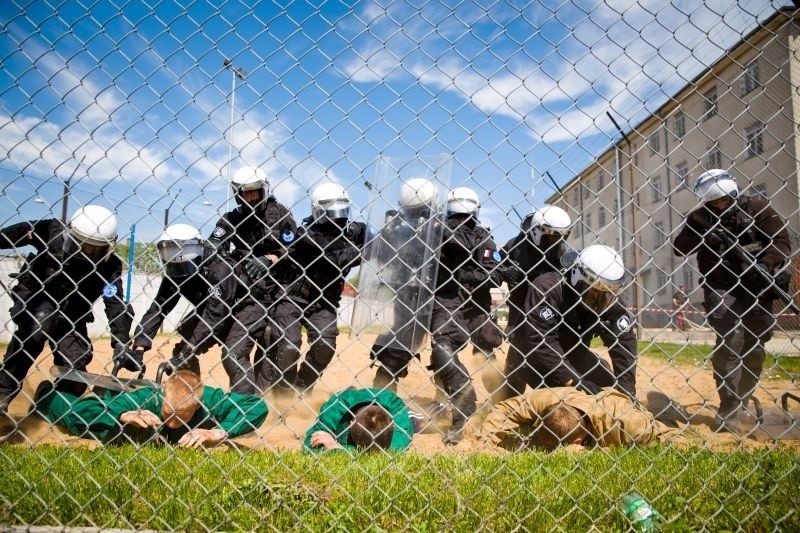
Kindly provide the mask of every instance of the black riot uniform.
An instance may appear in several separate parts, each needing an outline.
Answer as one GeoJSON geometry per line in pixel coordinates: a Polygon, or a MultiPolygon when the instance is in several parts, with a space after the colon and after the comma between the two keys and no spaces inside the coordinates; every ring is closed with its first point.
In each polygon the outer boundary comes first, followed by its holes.
{"type": "MultiPolygon", "coordinates": [[[[254,367],[258,389],[262,392],[267,389],[275,378],[273,365],[267,362],[267,342],[264,335],[268,324],[267,317],[275,301],[279,286],[288,284],[294,272],[290,264],[286,264],[281,260],[269,267],[268,271],[255,279],[247,272],[247,263],[258,261],[263,265],[265,256],[274,255],[280,258],[286,255],[287,247],[295,240],[297,229],[296,223],[290,211],[273,197],[269,196],[254,208],[246,204],[241,205],[221,217],[211,235],[208,242],[232,262],[235,273],[244,284],[251,288],[253,299],[236,307],[235,318],[243,324],[248,324],[250,336],[259,344],[254,367]]],[[[282,332],[272,331],[270,337],[275,340],[282,336],[282,332]]],[[[229,342],[237,341],[229,338],[229,342]]]]}
{"type": "MultiPolygon", "coordinates": [[[[93,321],[92,305],[102,296],[112,338],[110,343],[116,352],[124,350],[129,338],[133,315],[131,308],[125,303],[122,281],[122,261],[113,253],[96,263],[78,255],[70,255],[65,252],[65,226],[60,220],[49,219],[38,221],[18,223],[0,230],[0,248],[5,249],[29,246],[36,247],[36,253],[29,256],[11,291],[13,302],[11,316],[17,328],[8,347],[0,372],[0,411],[18,394],[29,369],[48,342],[53,352],[55,364],[84,370],[92,358],[92,345],[87,332],[87,324],[93,321]]],[[[56,384],[59,388],[79,395],[86,387],[62,381],[56,384]]]]}
{"type": "Polygon", "coordinates": [[[773,309],[775,294],[763,291],[762,277],[750,270],[759,268],[768,280],[787,259],[791,251],[790,239],[784,222],[773,208],[764,200],[750,197],[738,197],[721,214],[704,205],[688,215],[686,222],[673,242],[676,255],[690,255],[696,253],[704,295],[704,306],[709,324],[715,330],[716,342],[712,357],[714,375],[720,399],[719,421],[735,416],[740,407],[747,404],[758,383],[765,357],[765,344],[772,336],[775,320],[773,309]],[[740,247],[740,254],[735,254],[735,246],[740,247]],[[743,257],[753,261],[742,261],[743,257]]]}
{"type": "Polygon", "coordinates": [[[274,330],[283,332],[283,338],[276,341],[269,359],[274,361],[282,377],[276,384],[280,389],[287,389],[294,384],[300,391],[311,389],[334,356],[338,331],[338,320],[337,313],[346,276],[360,262],[360,252],[364,245],[367,225],[359,222],[347,222],[342,226],[327,217],[316,221],[313,217],[307,217],[299,229],[297,238],[290,248],[287,260],[297,272],[276,304],[272,321],[274,330]],[[304,325],[307,331],[309,348],[306,357],[298,369],[301,344],[301,329],[304,325]]]}
{"type": "Polygon", "coordinates": [[[547,254],[533,242],[530,231],[533,213],[523,220],[520,233],[506,243],[503,249],[507,261],[517,267],[524,275],[524,279],[515,282],[509,281],[508,316],[506,331],[509,341],[509,351],[506,359],[504,371],[506,380],[503,389],[497,396],[498,400],[524,394],[526,384],[532,377],[527,374],[533,370],[524,354],[525,336],[524,330],[526,301],[530,287],[535,278],[544,273],[560,271],[561,267],[556,254],[547,254]]]}
{"type": "Polygon", "coordinates": [[[519,280],[522,276],[518,268],[509,261],[502,262],[502,254],[494,242],[488,230],[477,224],[473,218],[464,223],[469,231],[461,232],[467,242],[465,247],[473,251],[472,271],[469,275],[462,274],[463,281],[460,288],[463,304],[462,311],[475,352],[481,353],[488,358],[492,356],[494,350],[502,344],[504,336],[492,313],[491,287],[500,287],[503,281],[519,280]]]}
{"type": "Polygon", "coordinates": [[[185,366],[199,375],[199,364],[195,356],[205,352],[217,343],[223,347],[222,363],[230,381],[230,391],[252,395],[255,391],[255,377],[249,357],[255,343],[249,332],[263,324],[263,317],[253,314],[238,314],[239,307],[252,305],[245,287],[241,286],[234,275],[232,266],[220,256],[214,255],[201,262],[196,271],[188,276],[164,276],[153,302],[138,326],[132,348],[146,351],[152,348],[152,340],[168,314],[175,308],[182,296],[194,305],[194,311],[182,321],[177,330],[182,339],[173,348],[173,360],[178,362],[175,366],[185,366]]]}
{"type": "Polygon", "coordinates": [[[637,342],[634,330],[634,319],[618,298],[609,307],[599,314],[584,304],[578,293],[559,272],[550,272],[538,276],[529,288],[525,303],[526,317],[524,325],[524,354],[533,371],[525,373],[527,384],[534,388],[572,385],[583,389],[590,393],[597,393],[601,388],[612,386],[634,399],[636,392],[636,364],[637,342]],[[589,348],[591,340],[597,335],[608,349],[613,367],[613,371],[589,348]]]}

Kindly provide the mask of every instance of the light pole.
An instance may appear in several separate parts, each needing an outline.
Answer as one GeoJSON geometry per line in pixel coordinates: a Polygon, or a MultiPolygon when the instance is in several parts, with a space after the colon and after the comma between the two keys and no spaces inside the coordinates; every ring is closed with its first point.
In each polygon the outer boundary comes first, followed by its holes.
{"type": "Polygon", "coordinates": [[[233,130],[234,122],[235,100],[236,82],[237,78],[244,80],[247,74],[242,68],[232,64],[231,60],[225,59],[223,64],[224,68],[230,71],[232,75],[231,84],[231,108],[230,117],[229,140],[228,176],[228,183],[226,199],[226,212],[230,210],[230,190],[232,158],[232,154],[234,141],[234,135],[233,130]]]}
{"type": "Polygon", "coordinates": [[[70,190],[69,185],[71,180],[79,167],[82,166],[84,160],[86,156],[84,155],[69,177],[65,181],[63,186],[62,199],[62,209],[61,220],[63,224],[66,224],[70,190]]]}
{"type": "Polygon", "coordinates": [[[169,223],[169,212],[177,197],[180,195],[181,189],[178,189],[178,191],[176,195],[172,200],[169,205],[165,210],[164,219],[164,226],[165,230],[168,227],[169,223]]]}

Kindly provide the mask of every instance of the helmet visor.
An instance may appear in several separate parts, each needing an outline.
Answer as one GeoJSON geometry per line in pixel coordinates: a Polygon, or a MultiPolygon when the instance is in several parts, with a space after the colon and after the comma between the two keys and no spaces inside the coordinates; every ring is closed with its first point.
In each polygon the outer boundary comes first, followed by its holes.
{"type": "Polygon", "coordinates": [[[94,263],[99,263],[109,256],[113,248],[107,244],[94,244],[87,241],[79,242],[72,233],[68,231],[65,236],[64,247],[65,254],[67,258],[78,257],[89,260],[94,263]]]}
{"type": "Polygon", "coordinates": [[[350,212],[350,202],[343,199],[335,199],[337,200],[324,201],[320,203],[320,207],[325,211],[326,216],[330,219],[336,219],[349,218],[350,212]]]}
{"type": "Polygon", "coordinates": [[[196,262],[203,258],[203,243],[198,239],[189,239],[187,240],[167,240],[158,242],[157,246],[160,258],[164,264],[167,274],[174,277],[189,276],[197,270],[196,262]]]}

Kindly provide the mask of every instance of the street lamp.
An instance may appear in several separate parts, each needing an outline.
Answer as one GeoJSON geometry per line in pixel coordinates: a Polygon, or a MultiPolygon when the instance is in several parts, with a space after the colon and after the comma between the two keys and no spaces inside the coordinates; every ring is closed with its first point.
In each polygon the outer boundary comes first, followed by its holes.
{"type": "Polygon", "coordinates": [[[228,183],[226,201],[226,211],[230,211],[230,191],[232,156],[234,136],[233,127],[234,122],[235,100],[236,82],[237,78],[244,80],[247,74],[242,68],[232,64],[231,60],[225,59],[223,64],[224,68],[230,71],[232,75],[231,88],[231,104],[229,138],[228,178],[228,183]]]}
{"type": "Polygon", "coordinates": [[[178,189],[178,191],[176,195],[172,200],[169,205],[165,210],[164,221],[164,226],[165,230],[168,227],[169,223],[169,212],[177,197],[180,195],[181,189],[178,189]]]}
{"type": "Polygon", "coordinates": [[[70,182],[79,167],[82,166],[86,156],[84,155],[78,164],[74,169],[72,173],[65,181],[63,186],[62,199],[62,212],[61,217],[62,223],[66,224],[70,190],[70,182]]]}

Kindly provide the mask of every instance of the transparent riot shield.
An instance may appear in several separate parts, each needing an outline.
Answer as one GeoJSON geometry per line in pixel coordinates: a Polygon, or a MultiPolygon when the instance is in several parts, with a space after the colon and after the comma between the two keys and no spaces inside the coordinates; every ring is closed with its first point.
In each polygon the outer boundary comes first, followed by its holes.
{"type": "Polygon", "coordinates": [[[357,336],[377,334],[376,345],[400,349],[412,353],[418,353],[428,337],[442,235],[441,213],[449,188],[451,161],[448,155],[438,155],[411,159],[384,157],[377,162],[374,177],[370,183],[369,224],[378,230],[366,244],[359,273],[358,294],[355,301],[350,334],[357,336]]]}

